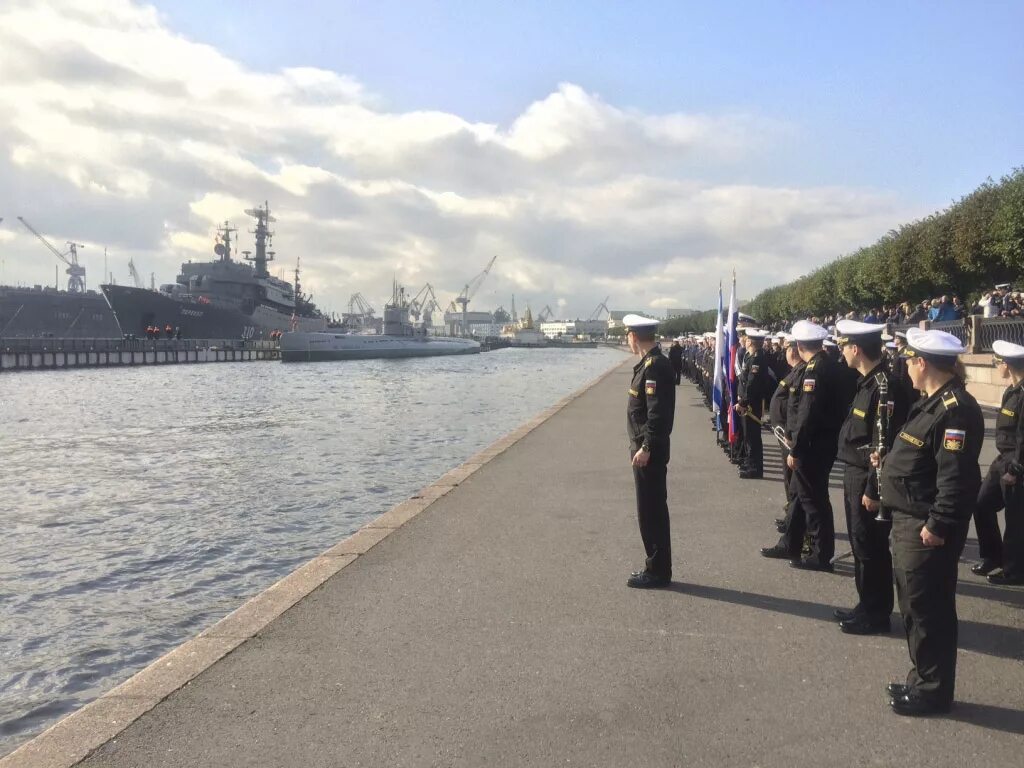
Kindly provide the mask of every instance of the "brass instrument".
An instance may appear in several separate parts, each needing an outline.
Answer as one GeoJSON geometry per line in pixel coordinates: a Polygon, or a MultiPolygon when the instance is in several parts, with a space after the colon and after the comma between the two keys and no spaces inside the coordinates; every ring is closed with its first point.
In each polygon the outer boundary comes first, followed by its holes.
{"type": "Polygon", "coordinates": [[[773,434],[783,447],[784,447],[788,450],[792,450],[792,447],[786,436],[785,429],[780,425],[775,425],[772,429],[773,434]]]}
{"type": "Polygon", "coordinates": [[[879,466],[875,469],[878,488],[878,497],[879,507],[875,517],[875,522],[886,523],[892,523],[891,513],[885,508],[882,496],[882,467],[887,448],[887,438],[889,427],[889,387],[888,378],[882,373],[878,378],[878,402],[876,422],[876,441],[875,450],[879,458],[879,466]]]}

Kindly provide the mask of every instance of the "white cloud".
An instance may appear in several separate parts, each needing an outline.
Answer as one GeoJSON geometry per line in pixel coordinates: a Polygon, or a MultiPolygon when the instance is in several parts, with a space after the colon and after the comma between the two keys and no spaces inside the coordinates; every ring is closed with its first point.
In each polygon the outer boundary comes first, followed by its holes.
{"type": "MultiPolygon", "coordinates": [[[[609,103],[580,85],[565,83],[528,106],[507,126],[477,123],[440,111],[391,112],[347,74],[305,67],[260,73],[173,31],[155,9],[123,0],[14,0],[0,10],[0,208],[4,229],[21,213],[59,242],[70,237],[93,245],[82,258],[92,277],[101,272],[97,254],[109,245],[111,270],[125,280],[127,258],[167,283],[183,259],[210,256],[214,225],[229,219],[241,230],[242,248],[250,247],[243,210],[267,199],[276,214],[277,271],[285,274],[301,254],[306,284],[322,306],[339,311],[357,289],[372,299],[388,296],[393,273],[413,290],[429,280],[441,294],[454,295],[495,253],[500,258],[475,302],[479,307],[530,303],[584,316],[608,293],[611,307],[711,306],[720,280],[736,267],[745,296],[772,282],[793,278],[921,213],[884,193],[840,187],[810,188],[713,183],[703,179],[742,173],[743,158],[766,149],[785,127],[752,114],[651,114],[609,103]]],[[[53,279],[34,239],[0,229],[6,247],[6,280],[36,283],[53,279]]]]}

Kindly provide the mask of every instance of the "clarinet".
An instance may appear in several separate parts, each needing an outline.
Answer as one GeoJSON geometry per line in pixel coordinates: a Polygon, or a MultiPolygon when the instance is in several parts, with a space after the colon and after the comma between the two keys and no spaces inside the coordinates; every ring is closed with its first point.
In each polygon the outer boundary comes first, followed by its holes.
{"type": "Polygon", "coordinates": [[[887,438],[889,427],[889,414],[888,391],[889,385],[887,376],[883,372],[878,381],[878,402],[876,422],[876,443],[875,450],[879,457],[879,465],[876,470],[879,507],[874,520],[880,523],[891,523],[892,519],[891,514],[885,507],[882,495],[882,467],[887,448],[887,438]]]}

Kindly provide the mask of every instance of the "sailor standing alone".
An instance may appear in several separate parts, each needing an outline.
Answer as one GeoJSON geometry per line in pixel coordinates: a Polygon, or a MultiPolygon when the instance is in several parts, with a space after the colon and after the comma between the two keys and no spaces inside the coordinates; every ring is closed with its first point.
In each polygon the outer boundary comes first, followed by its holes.
{"type": "Polygon", "coordinates": [[[635,486],[638,521],[646,556],[645,568],[630,575],[626,585],[635,588],[656,588],[669,585],[672,574],[670,531],[666,480],[675,407],[675,376],[673,367],[656,342],[656,320],[629,313],[623,319],[631,352],[641,357],[634,369],[627,404],[627,431],[635,486]]]}

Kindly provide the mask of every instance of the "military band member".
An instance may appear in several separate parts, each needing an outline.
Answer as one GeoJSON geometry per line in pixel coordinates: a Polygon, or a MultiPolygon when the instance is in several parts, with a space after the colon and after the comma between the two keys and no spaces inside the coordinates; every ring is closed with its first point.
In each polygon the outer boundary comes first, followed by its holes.
{"type": "Polygon", "coordinates": [[[623,318],[630,350],[641,358],[634,368],[627,405],[627,428],[636,494],[638,522],[646,556],[645,568],[631,575],[626,585],[636,588],[654,588],[668,586],[672,575],[670,527],[666,485],[667,467],[670,457],[670,436],[673,426],[675,407],[675,385],[673,368],[656,342],[657,320],[631,314],[623,318]]]}
{"type": "Polygon", "coordinates": [[[888,542],[889,524],[875,519],[878,509],[877,476],[870,463],[870,455],[878,445],[879,437],[877,433],[879,407],[887,409],[888,428],[884,441],[887,450],[905,421],[909,407],[906,391],[896,383],[883,360],[881,335],[884,326],[842,319],[836,323],[836,339],[846,364],[859,374],[851,407],[841,429],[838,458],[844,462],[844,507],[854,562],[855,584],[859,601],[852,611],[835,611],[843,633],[862,635],[890,632],[890,615],[894,606],[892,561],[888,542]],[[887,393],[885,402],[880,402],[880,389],[883,385],[887,393]]]}
{"type": "Polygon", "coordinates": [[[746,333],[748,353],[744,358],[741,372],[738,381],[738,402],[734,407],[743,424],[743,435],[746,459],[739,472],[740,479],[757,479],[763,477],[763,448],[762,433],[763,401],[771,395],[772,375],[764,357],[763,348],[765,332],[749,328],[746,333]]]}
{"type": "Polygon", "coordinates": [[[793,471],[792,484],[794,498],[790,522],[777,545],[760,550],[765,557],[791,560],[791,567],[805,570],[832,571],[835,541],[833,512],[828,491],[829,475],[837,454],[839,429],[845,417],[852,394],[848,389],[846,372],[823,349],[823,342],[828,335],[827,329],[808,321],[798,321],[791,329],[801,358],[806,362],[800,387],[801,391],[793,432],[791,452],[786,462],[793,471]],[[805,558],[801,556],[805,533],[809,536],[810,554],[805,558]]]}
{"type": "Polygon", "coordinates": [[[806,363],[799,357],[795,341],[787,334],[783,341],[787,367],[791,369],[780,382],[770,403],[770,417],[773,428],[778,427],[782,429],[782,437],[786,440],[786,444],[780,443],[784,489],[786,501],[784,517],[774,520],[779,533],[783,533],[788,523],[793,499],[791,486],[792,472],[787,463],[789,452],[788,445],[792,438],[792,427],[795,423],[799,399],[800,383],[806,363]]]}
{"type": "Polygon", "coordinates": [[[993,343],[994,362],[1001,377],[1010,381],[1010,386],[1005,390],[996,422],[996,445],[999,455],[992,463],[982,483],[974,513],[974,519],[982,562],[971,568],[975,574],[988,576],[988,581],[995,584],[1018,585],[1024,584],[1024,481],[1024,377],[1024,346],[1000,340],[993,343]],[[1000,535],[996,512],[1005,508],[1005,535],[1000,535]]]}
{"type": "Polygon", "coordinates": [[[913,386],[924,395],[911,409],[907,421],[881,465],[881,493],[892,516],[891,541],[897,593],[912,666],[905,683],[890,683],[887,687],[894,713],[906,715],[922,715],[949,711],[954,697],[958,624],[955,600],[959,559],[966,540],[969,523],[981,484],[978,460],[984,436],[984,420],[977,402],[966,390],[963,367],[957,356],[967,351],[957,338],[940,330],[907,330],[907,345],[902,351],[913,386]]]}

